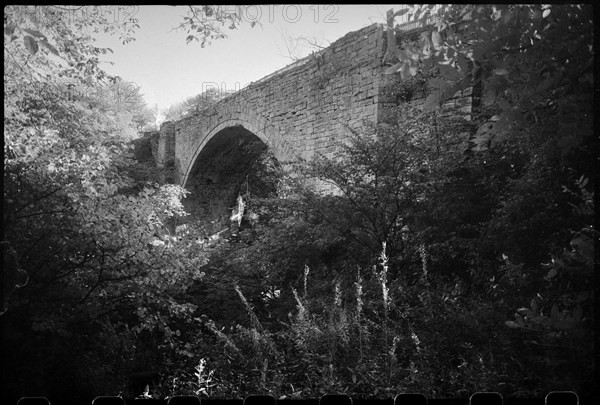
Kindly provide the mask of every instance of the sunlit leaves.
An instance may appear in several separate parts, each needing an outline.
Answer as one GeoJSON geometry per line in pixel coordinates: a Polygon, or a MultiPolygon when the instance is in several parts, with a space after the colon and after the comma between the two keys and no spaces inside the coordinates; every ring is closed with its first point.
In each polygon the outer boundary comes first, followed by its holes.
{"type": "Polygon", "coordinates": [[[46,36],[39,32],[40,31],[24,28],[23,31],[38,39],[42,40],[46,40],[46,36]]]}
{"type": "Polygon", "coordinates": [[[95,47],[87,33],[96,24],[105,26],[107,32],[113,32],[120,29],[131,31],[132,27],[126,24],[122,25],[107,18],[104,12],[91,15],[84,12],[70,15],[71,10],[57,6],[13,6],[5,7],[5,56],[11,56],[5,60],[10,64],[14,64],[25,70],[31,77],[50,79],[60,82],[57,77],[70,77],[83,82],[102,78],[105,74],[98,66],[98,55],[109,51],[95,47]],[[82,30],[72,31],[68,24],[69,19],[82,30]],[[78,18],[85,20],[83,24],[78,18]]]}
{"type": "MultiPolygon", "coordinates": [[[[542,18],[546,18],[550,15],[551,11],[552,10],[548,7],[549,8],[545,8],[542,13],[542,18]]],[[[548,6],[550,5],[545,5],[548,6]]]]}
{"type": "MultiPolygon", "coordinates": [[[[25,294],[39,312],[37,316],[66,321],[73,316],[92,319],[103,305],[120,305],[118,297],[125,295],[132,301],[138,291],[148,286],[158,289],[185,288],[182,278],[201,277],[197,272],[200,256],[185,257],[182,250],[170,244],[159,247],[151,244],[158,237],[163,238],[175,216],[185,216],[181,202],[186,193],[181,187],[171,185],[143,184],[128,176],[135,163],[132,159],[130,140],[136,135],[137,115],[146,107],[138,87],[118,79],[102,83],[108,76],[98,68],[98,55],[108,51],[88,45],[90,38],[68,25],[62,9],[40,6],[38,20],[17,6],[5,9],[5,141],[4,182],[5,186],[4,237],[16,250],[21,268],[29,274],[32,288],[49,292],[35,297],[25,294]],[[56,292],[57,307],[72,301],[72,315],[44,308],[43,301],[56,292]]],[[[86,21],[74,21],[74,25],[102,28],[102,19],[86,21]]],[[[13,296],[17,307],[21,298],[13,296]]]]}

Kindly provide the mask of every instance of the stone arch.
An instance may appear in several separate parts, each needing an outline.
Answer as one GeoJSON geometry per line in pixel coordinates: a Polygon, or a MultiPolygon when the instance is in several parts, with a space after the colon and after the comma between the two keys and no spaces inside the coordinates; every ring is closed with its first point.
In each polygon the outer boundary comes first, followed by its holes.
{"type": "Polygon", "coordinates": [[[216,136],[220,134],[228,128],[243,128],[258,137],[273,153],[279,162],[288,162],[294,159],[295,155],[282,135],[282,131],[278,130],[275,126],[269,123],[267,119],[258,118],[248,113],[242,112],[235,116],[231,116],[220,120],[216,123],[209,125],[204,132],[189,161],[186,168],[182,170],[183,174],[180,184],[185,187],[191,172],[205,146],[216,136]]]}
{"type": "Polygon", "coordinates": [[[248,174],[255,170],[255,165],[268,149],[279,164],[285,165],[294,156],[285,139],[267,120],[257,118],[243,112],[233,115],[218,114],[217,119],[209,119],[201,124],[197,131],[199,136],[194,150],[189,152],[191,157],[185,169],[180,184],[190,191],[190,196],[184,200],[185,209],[192,214],[192,220],[204,222],[202,226],[208,233],[219,232],[226,224],[244,179],[248,182],[248,174]]]}

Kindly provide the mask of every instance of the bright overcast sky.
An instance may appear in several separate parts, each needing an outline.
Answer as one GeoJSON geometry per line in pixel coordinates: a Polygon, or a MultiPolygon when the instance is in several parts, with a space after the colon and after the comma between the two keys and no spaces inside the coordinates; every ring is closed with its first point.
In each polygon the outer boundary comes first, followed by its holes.
{"type": "MultiPolygon", "coordinates": [[[[113,61],[114,65],[104,64],[104,69],[111,74],[118,75],[128,81],[137,83],[150,105],[158,104],[159,108],[163,109],[188,97],[196,95],[214,83],[227,90],[237,90],[293,62],[285,45],[285,38],[302,36],[310,38],[316,37],[322,44],[335,41],[349,32],[357,30],[376,22],[382,24],[385,20],[385,13],[394,5],[256,5],[242,6],[242,15],[245,21],[235,30],[226,30],[227,38],[214,41],[203,49],[197,41],[186,45],[187,32],[172,30],[182,22],[188,8],[181,6],[136,6],[133,17],[139,20],[140,29],[135,34],[135,41],[122,46],[117,37],[106,37],[98,38],[97,46],[112,48],[115,54],[108,54],[107,59],[113,61]],[[256,21],[260,22],[253,29],[247,21],[256,21]]],[[[315,49],[299,48],[300,56],[305,56],[315,49]]]]}

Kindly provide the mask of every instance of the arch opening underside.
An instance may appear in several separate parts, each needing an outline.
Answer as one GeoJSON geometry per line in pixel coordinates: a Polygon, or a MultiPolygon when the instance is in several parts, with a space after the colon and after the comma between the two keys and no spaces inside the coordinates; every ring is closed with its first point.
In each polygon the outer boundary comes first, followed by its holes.
{"type": "Polygon", "coordinates": [[[222,129],[209,140],[199,153],[187,178],[185,187],[190,193],[183,201],[184,207],[190,215],[177,222],[193,223],[208,235],[218,232],[231,225],[231,215],[237,204],[237,199],[240,194],[246,199],[250,197],[255,198],[263,198],[275,193],[277,186],[272,173],[279,169],[279,164],[265,143],[257,136],[240,125],[222,129]]]}

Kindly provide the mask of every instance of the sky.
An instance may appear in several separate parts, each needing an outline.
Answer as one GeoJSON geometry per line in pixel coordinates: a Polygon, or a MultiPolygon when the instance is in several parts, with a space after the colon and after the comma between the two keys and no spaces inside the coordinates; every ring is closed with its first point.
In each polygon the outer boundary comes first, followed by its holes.
{"type": "Polygon", "coordinates": [[[135,34],[136,40],[125,45],[121,44],[117,36],[98,36],[96,45],[111,48],[113,53],[106,56],[106,63],[101,66],[110,74],[121,76],[124,80],[136,83],[150,106],[158,105],[159,109],[163,110],[176,103],[201,93],[208,88],[216,86],[224,90],[237,90],[292,63],[292,57],[304,57],[316,49],[303,42],[296,46],[285,46],[288,38],[306,37],[326,46],[348,33],[375,23],[384,23],[386,11],[393,7],[397,11],[400,5],[261,5],[241,6],[242,22],[236,30],[224,30],[228,38],[216,40],[202,49],[199,42],[186,43],[187,32],[173,29],[181,23],[188,10],[188,6],[132,6],[129,14],[138,20],[140,27],[135,34]],[[253,28],[249,22],[257,22],[253,28]]]}

